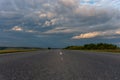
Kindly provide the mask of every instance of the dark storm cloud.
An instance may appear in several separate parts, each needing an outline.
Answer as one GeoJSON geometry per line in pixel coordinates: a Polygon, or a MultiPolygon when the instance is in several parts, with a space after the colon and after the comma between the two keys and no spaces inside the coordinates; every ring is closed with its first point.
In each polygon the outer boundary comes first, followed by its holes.
{"type": "Polygon", "coordinates": [[[105,37],[116,36],[116,34],[119,39],[120,31],[119,33],[120,27],[120,22],[119,24],[120,18],[119,14],[120,12],[116,8],[110,4],[111,5],[107,6],[104,4],[108,2],[107,1],[102,1],[102,0],[94,2],[94,4],[89,1],[83,0],[85,1],[77,0],[1,0],[0,3],[0,26],[2,39],[1,40],[3,39],[7,41],[7,39],[11,39],[10,40],[9,46],[13,43],[12,41],[16,42],[15,45],[25,44],[26,45],[41,46],[45,46],[43,45],[46,41],[46,46],[51,45],[55,42],[57,44],[52,46],[57,46],[60,44],[64,46],[63,42],[66,41],[66,45],[70,44],[71,43],[77,43],[77,41],[73,42],[75,38],[76,39],[81,40],[79,39],[94,38],[96,37],[101,39],[105,37]],[[19,40],[23,39],[23,40],[19,42],[19,40]],[[9,34],[13,34],[11,35],[8,37],[9,34]],[[20,42],[19,43],[19,44],[16,43],[20,42]],[[36,41],[35,43],[33,42],[36,41]]]}

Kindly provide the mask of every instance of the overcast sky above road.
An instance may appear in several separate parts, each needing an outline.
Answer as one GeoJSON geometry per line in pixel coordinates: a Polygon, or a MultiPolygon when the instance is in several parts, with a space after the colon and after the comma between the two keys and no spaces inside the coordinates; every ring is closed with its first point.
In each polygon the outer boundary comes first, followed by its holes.
{"type": "Polygon", "coordinates": [[[120,1],[118,0],[0,0],[0,46],[23,46],[44,47],[64,47],[70,45],[82,45],[88,43],[96,43],[100,42],[111,43],[116,44],[120,46],[120,1]]]}

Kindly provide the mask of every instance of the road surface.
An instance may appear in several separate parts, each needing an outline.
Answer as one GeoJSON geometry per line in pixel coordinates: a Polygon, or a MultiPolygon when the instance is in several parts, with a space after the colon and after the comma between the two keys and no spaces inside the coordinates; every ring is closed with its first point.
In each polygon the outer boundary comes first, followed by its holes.
{"type": "Polygon", "coordinates": [[[120,55],[118,54],[103,53],[91,52],[78,51],[60,50],[48,50],[44,51],[28,52],[17,53],[7,54],[1,54],[0,57],[0,80],[120,80],[120,55]]]}

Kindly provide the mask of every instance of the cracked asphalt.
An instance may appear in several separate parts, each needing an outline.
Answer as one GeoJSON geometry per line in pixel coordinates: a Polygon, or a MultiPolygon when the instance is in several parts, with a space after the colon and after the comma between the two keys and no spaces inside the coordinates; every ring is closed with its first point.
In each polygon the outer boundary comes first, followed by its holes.
{"type": "Polygon", "coordinates": [[[15,53],[5,54],[1,54],[0,57],[0,80],[120,80],[120,54],[104,53],[78,51],[66,50],[40,50],[42,51],[28,52],[15,53]]]}

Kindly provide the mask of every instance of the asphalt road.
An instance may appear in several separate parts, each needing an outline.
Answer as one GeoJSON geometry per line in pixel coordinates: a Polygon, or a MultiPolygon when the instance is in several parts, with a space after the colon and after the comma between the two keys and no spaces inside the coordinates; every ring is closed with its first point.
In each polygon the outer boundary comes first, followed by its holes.
{"type": "Polygon", "coordinates": [[[19,53],[5,54],[1,54],[0,57],[0,80],[120,80],[120,54],[101,53],[77,51],[59,50],[48,50],[44,51],[28,52],[19,53]]]}

